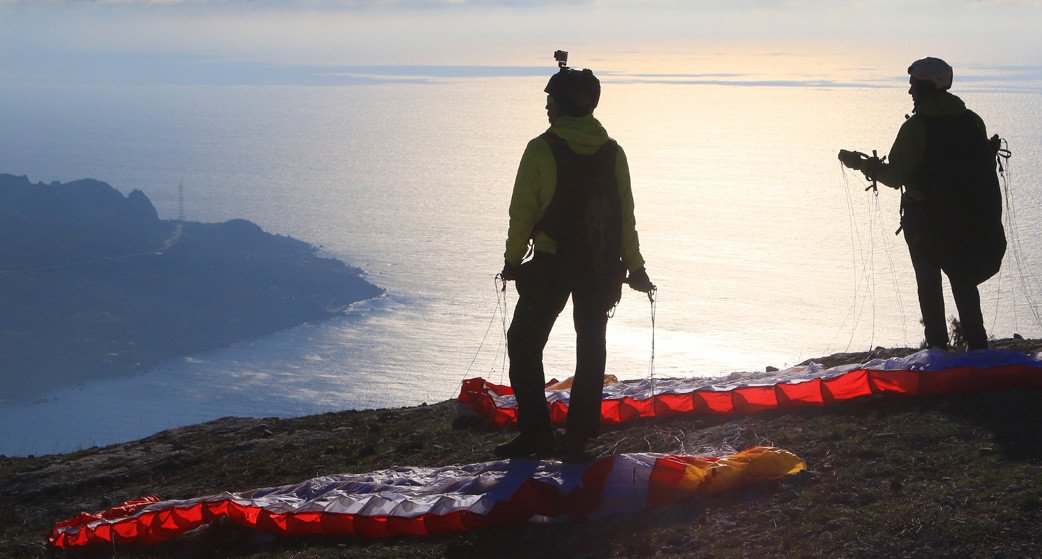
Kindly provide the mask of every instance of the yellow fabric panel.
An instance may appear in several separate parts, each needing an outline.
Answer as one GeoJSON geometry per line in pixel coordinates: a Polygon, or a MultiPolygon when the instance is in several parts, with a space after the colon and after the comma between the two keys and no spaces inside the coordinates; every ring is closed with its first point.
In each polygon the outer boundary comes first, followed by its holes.
{"type": "Polygon", "coordinates": [[[731,490],[741,486],[777,479],[805,470],[806,466],[803,460],[786,450],[768,447],[755,447],[714,461],[706,460],[688,465],[678,489],[688,493],[716,494],[731,490]]]}

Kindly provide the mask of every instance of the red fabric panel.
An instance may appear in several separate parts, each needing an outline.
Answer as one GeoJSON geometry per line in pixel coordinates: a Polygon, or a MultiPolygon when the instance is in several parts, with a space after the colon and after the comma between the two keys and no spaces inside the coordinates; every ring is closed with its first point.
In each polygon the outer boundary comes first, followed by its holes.
{"type": "Polygon", "coordinates": [[[797,407],[807,405],[815,405],[819,406],[824,405],[825,401],[823,394],[823,389],[821,379],[814,379],[794,384],[784,383],[776,384],[779,407],[797,407]]]}
{"type": "Polygon", "coordinates": [[[321,520],[322,524],[325,528],[325,533],[330,534],[356,534],[357,530],[354,525],[355,515],[343,514],[321,514],[321,520]]]}
{"type": "Polygon", "coordinates": [[[324,533],[324,527],[321,520],[321,514],[317,512],[309,512],[305,513],[300,513],[289,515],[285,519],[285,528],[287,533],[304,535],[307,534],[320,534],[324,533]]]}
{"type": "Polygon", "coordinates": [[[678,485],[685,472],[685,466],[678,461],[658,459],[655,463],[650,475],[648,485],[648,506],[660,506],[674,501],[677,497],[677,493],[674,488],[678,485]]]}
{"type": "MultiPolygon", "coordinates": [[[[605,426],[616,425],[623,422],[621,409],[623,401],[615,399],[602,400],[601,407],[601,415],[600,424],[605,426]]],[[[563,409],[563,412],[556,417],[552,415],[551,420],[558,425],[564,425],[567,411],[563,409]]]]}
{"type": "Polygon", "coordinates": [[[418,518],[422,519],[426,532],[430,534],[442,534],[459,532],[478,529],[488,524],[487,519],[477,514],[467,511],[458,511],[453,513],[442,515],[426,515],[418,518]]]}
{"type": "Polygon", "coordinates": [[[229,504],[236,513],[230,517],[234,520],[238,520],[245,525],[253,525],[256,521],[259,511],[255,508],[242,505],[233,502],[229,504]]]}
{"type": "Polygon", "coordinates": [[[559,508],[559,514],[566,514],[578,518],[584,518],[597,509],[601,502],[607,478],[614,466],[614,460],[610,458],[597,460],[583,471],[583,481],[581,486],[575,488],[559,508]]]}
{"type": "Polygon", "coordinates": [[[828,379],[821,379],[824,389],[823,393],[827,402],[830,398],[834,400],[847,400],[872,395],[872,388],[868,379],[868,372],[862,369],[858,369],[843,374],[839,376],[828,379]]]}
{"type": "Polygon", "coordinates": [[[695,401],[691,394],[661,394],[655,397],[655,404],[652,412],[654,416],[665,417],[695,412],[696,408],[695,401]]]}
{"type": "Polygon", "coordinates": [[[460,394],[457,398],[458,405],[472,409],[475,414],[481,417],[485,417],[495,425],[502,428],[510,427],[516,423],[516,410],[512,408],[497,408],[495,402],[490,393],[500,395],[514,394],[509,386],[498,385],[488,382],[481,378],[472,378],[463,381],[460,394]]]}
{"type": "Polygon", "coordinates": [[[391,535],[388,525],[386,516],[370,516],[354,515],[354,526],[356,531],[356,535],[366,538],[382,538],[391,535]]]}
{"type": "Polygon", "coordinates": [[[989,383],[985,377],[987,374],[986,370],[977,370],[964,367],[958,367],[935,372],[920,372],[919,395],[944,395],[979,391],[982,387],[986,387],[989,383]]]}
{"type": "Polygon", "coordinates": [[[733,396],[734,410],[736,414],[747,414],[768,409],[775,409],[779,406],[778,398],[776,394],[775,388],[772,384],[771,386],[753,386],[739,387],[733,391],[733,396]]]}
{"type": "Polygon", "coordinates": [[[422,517],[404,518],[401,517],[387,516],[386,519],[387,534],[411,536],[421,536],[428,535],[428,528],[422,517]]]}
{"type": "MultiPolygon", "coordinates": [[[[437,522],[439,518],[458,517],[458,522],[450,523],[445,526],[456,526],[460,527],[460,531],[465,531],[483,528],[487,526],[492,526],[494,523],[491,515],[482,515],[468,511],[463,511],[457,514],[455,513],[441,517],[432,517],[432,521],[437,522]]],[[[447,533],[457,531],[446,528],[442,533],[447,533]]]]}
{"type": "Polygon", "coordinates": [[[517,506],[525,511],[530,511],[529,517],[533,514],[547,516],[554,516],[561,513],[561,494],[557,487],[537,482],[532,479],[527,479],[510,500],[511,504],[517,506]],[[514,497],[520,497],[516,501],[514,497]]]}
{"type": "Polygon", "coordinates": [[[643,409],[650,409],[651,401],[640,401],[630,398],[624,398],[619,400],[618,410],[620,423],[629,422],[641,418],[640,410],[643,409]]]}
{"type": "Polygon", "coordinates": [[[1011,365],[980,370],[982,376],[998,389],[1042,389],[1042,369],[1023,365],[1011,365]]]}
{"type": "Polygon", "coordinates": [[[732,414],[735,410],[732,398],[732,392],[727,391],[723,392],[701,390],[694,393],[700,399],[703,406],[700,406],[709,413],[722,414],[732,414]]]}
{"type": "Polygon", "coordinates": [[[511,386],[498,384],[487,381],[479,377],[476,378],[470,380],[480,381],[480,385],[482,386],[482,393],[486,390],[498,396],[510,395],[515,394],[511,386]]]}
{"type": "Polygon", "coordinates": [[[919,394],[920,388],[920,381],[922,373],[913,371],[874,371],[869,371],[869,381],[878,393],[885,393],[908,394],[912,395],[919,394]]]}
{"type": "MultiPolygon", "coordinates": [[[[556,425],[562,426],[565,425],[567,416],[567,406],[562,402],[554,402],[550,407],[551,422],[556,425]]],[[[516,410],[510,410],[514,412],[511,416],[511,425],[516,425],[516,410]]]]}

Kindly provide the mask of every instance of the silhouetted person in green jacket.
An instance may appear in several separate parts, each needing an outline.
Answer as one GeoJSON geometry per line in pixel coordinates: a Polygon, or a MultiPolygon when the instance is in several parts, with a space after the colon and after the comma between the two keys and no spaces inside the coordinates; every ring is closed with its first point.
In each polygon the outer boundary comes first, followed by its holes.
{"type": "Polygon", "coordinates": [[[995,170],[997,144],[988,140],[984,121],[949,90],[953,79],[952,68],[941,59],[930,57],[915,61],[908,69],[914,113],[902,126],[889,153],[889,163],[872,158],[844,157],[851,152],[840,152],[843,163],[893,188],[904,188],[901,204],[901,223],[915,273],[927,347],[947,349],[949,342],[941,280],[941,271],[947,275],[958,311],[963,336],[970,350],[985,349],[988,345],[977,286],[998,272],[1006,245],[1001,219],[1001,195],[995,170]]]}
{"type": "Polygon", "coordinates": [[[502,278],[515,281],[519,297],[508,334],[509,377],[517,402],[519,436],[494,450],[499,457],[549,456],[556,453],[565,459],[584,460],[587,441],[598,433],[606,355],[606,329],[609,312],[619,301],[624,280],[634,289],[648,293],[654,288],[644,268],[635,226],[634,207],[626,155],[592,114],[599,101],[600,83],[590,70],[569,69],[561,61],[561,70],[551,78],[546,88],[549,130],[528,143],[518,169],[509,210],[510,216],[502,278]],[[556,319],[570,297],[574,307],[573,319],[577,338],[576,365],[564,439],[556,442],[544,391],[543,350],[556,319]],[[534,257],[521,263],[529,249],[534,257]]]}

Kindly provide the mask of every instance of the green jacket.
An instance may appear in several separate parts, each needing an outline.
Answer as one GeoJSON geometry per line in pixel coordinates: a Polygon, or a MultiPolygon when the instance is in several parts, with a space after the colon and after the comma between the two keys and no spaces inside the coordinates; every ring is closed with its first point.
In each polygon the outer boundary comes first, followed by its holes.
{"type": "MultiPolygon", "coordinates": [[[[556,185],[556,162],[550,147],[544,139],[537,137],[529,142],[521,159],[514,186],[509,209],[509,225],[504,256],[507,262],[515,265],[520,263],[526,252],[533,228],[542,217],[553,196],[556,185]]],[[[616,174],[621,203],[622,216],[622,259],[628,270],[633,271],[643,267],[645,262],[639,251],[638,235],[635,227],[634,206],[627,159],[620,146],[616,158],[616,174]]],[[[565,140],[573,151],[580,154],[592,154],[609,139],[607,132],[593,115],[582,117],[560,116],[547,131],[565,140]]],[[[541,233],[534,238],[535,250],[548,253],[556,253],[556,246],[552,239],[541,233]]]]}
{"type": "MultiPolygon", "coordinates": [[[[958,116],[967,110],[964,102],[958,97],[946,91],[935,94],[921,99],[915,110],[915,115],[907,119],[901,127],[888,156],[889,162],[880,169],[877,177],[879,181],[893,188],[907,187],[903,196],[914,201],[923,201],[927,197],[911,177],[922,161],[926,148],[926,129],[919,115],[932,116],[958,116]]],[[[978,117],[979,127],[986,133],[985,123],[978,117]]]]}

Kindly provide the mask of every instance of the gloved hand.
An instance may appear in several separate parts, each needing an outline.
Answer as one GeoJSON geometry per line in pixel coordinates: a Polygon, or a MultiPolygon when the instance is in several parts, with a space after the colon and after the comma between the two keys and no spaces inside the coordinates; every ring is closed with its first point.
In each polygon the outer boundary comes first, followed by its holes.
{"type": "Polygon", "coordinates": [[[642,267],[630,273],[626,281],[633,290],[647,293],[655,289],[655,285],[651,281],[648,275],[645,267],[642,267]]]}
{"type": "Polygon", "coordinates": [[[517,279],[519,275],[521,267],[520,264],[512,264],[506,260],[504,266],[500,274],[501,278],[505,281],[513,281],[517,279]]]}
{"type": "Polygon", "coordinates": [[[864,169],[868,156],[860,152],[844,150],[840,150],[839,153],[838,158],[842,164],[848,168],[859,171],[864,169]]]}

